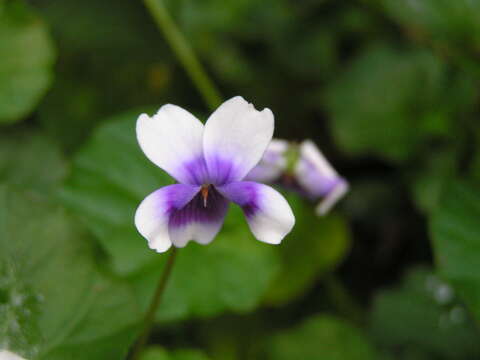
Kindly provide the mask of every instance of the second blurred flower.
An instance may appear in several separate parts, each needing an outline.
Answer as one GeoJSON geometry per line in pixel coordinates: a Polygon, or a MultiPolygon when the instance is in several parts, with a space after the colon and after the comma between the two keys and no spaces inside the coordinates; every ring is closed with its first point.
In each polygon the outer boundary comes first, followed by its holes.
{"type": "Polygon", "coordinates": [[[323,199],[318,204],[316,208],[317,215],[325,215],[335,204],[335,203],[345,195],[349,187],[347,181],[337,173],[314,143],[310,140],[306,140],[299,144],[291,143],[285,140],[277,139],[273,139],[266,150],[260,163],[247,175],[247,179],[254,181],[276,183],[299,192],[306,197],[313,200],[323,199]]]}

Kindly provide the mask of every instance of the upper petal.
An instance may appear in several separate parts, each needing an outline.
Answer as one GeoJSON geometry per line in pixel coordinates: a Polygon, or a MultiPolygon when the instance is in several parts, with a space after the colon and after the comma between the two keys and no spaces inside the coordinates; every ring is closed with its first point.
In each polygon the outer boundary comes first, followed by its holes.
{"type": "Polygon", "coordinates": [[[254,182],[244,181],[246,182],[232,182],[217,189],[225,196],[242,207],[251,231],[258,240],[272,244],[279,244],[284,237],[292,230],[295,222],[295,217],[288,203],[282,195],[274,189],[266,185],[254,182]]]}
{"type": "Polygon", "coordinates": [[[152,118],[145,114],[140,115],[137,121],[136,129],[138,141],[142,149],[146,155],[151,161],[164,170],[181,183],[192,184],[200,184],[204,181],[206,174],[206,168],[203,157],[203,136],[204,126],[197,118],[187,111],[175,105],[168,104],[161,107],[159,111],[152,118]]]}
{"type": "Polygon", "coordinates": [[[171,214],[177,210],[182,208],[199,192],[199,187],[181,184],[173,184],[159,189],[147,196],[141,203],[137,209],[135,216],[135,224],[138,230],[148,241],[149,247],[159,252],[163,252],[169,249],[172,244],[169,233],[169,222],[171,214]]]}
{"type": "Polygon", "coordinates": [[[289,147],[287,140],[272,139],[260,161],[247,175],[244,179],[264,183],[272,182],[278,179],[286,168],[287,162],[286,153],[289,147]]]}
{"type": "Polygon", "coordinates": [[[274,118],[272,112],[267,108],[261,111],[257,111],[252,104],[248,103],[242,97],[238,96],[223,103],[209,118],[205,126],[203,142],[204,153],[210,179],[213,183],[221,185],[228,182],[242,180],[248,173],[260,160],[273,135],[274,125],[274,118]]]}
{"type": "Polygon", "coordinates": [[[315,144],[309,140],[305,140],[300,146],[300,150],[299,158],[295,170],[295,176],[297,181],[304,191],[306,191],[308,195],[314,198],[323,196],[329,192],[331,188],[335,185],[340,178],[338,174],[328,162],[315,144]]]}

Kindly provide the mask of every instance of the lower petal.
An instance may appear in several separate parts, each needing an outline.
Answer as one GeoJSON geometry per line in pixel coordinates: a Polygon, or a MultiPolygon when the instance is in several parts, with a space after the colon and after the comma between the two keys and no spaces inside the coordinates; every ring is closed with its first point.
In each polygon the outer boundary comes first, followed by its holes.
{"type": "Polygon", "coordinates": [[[165,252],[171,247],[172,243],[169,233],[168,226],[171,215],[177,210],[182,208],[191,201],[198,192],[200,187],[180,184],[174,184],[159,189],[147,196],[141,203],[137,209],[135,216],[135,224],[138,230],[148,241],[149,247],[159,252],[165,252]]]}
{"type": "Polygon", "coordinates": [[[258,240],[272,244],[279,244],[282,240],[293,228],[295,221],[294,215],[288,203],[282,195],[274,189],[266,185],[254,182],[244,181],[246,182],[234,182],[218,188],[219,191],[226,197],[237,204],[242,207],[251,231],[258,240]]]}
{"type": "Polygon", "coordinates": [[[221,228],[228,208],[228,200],[224,197],[211,185],[205,198],[200,191],[182,208],[172,213],[168,223],[168,230],[172,243],[177,247],[184,247],[191,239],[201,244],[207,244],[212,241],[221,228]]]}

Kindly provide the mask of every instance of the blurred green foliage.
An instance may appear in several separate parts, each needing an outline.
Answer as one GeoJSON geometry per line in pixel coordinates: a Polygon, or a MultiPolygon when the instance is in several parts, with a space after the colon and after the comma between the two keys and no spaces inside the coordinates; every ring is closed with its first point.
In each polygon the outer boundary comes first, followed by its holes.
{"type": "Polygon", "coordinates": [[[0,6],[0,105],[0,123],[13,123],[26,117],[35,107],[51,83],[54,58],[54,53],[52,41],[48,34],[46,25],[27,4],[21,1],[1,1],[0,6]]]}
{"type": "Polygon", "coordinates": [[[37,190],[41,192],[51,192],[55,191],[65,178],[69,169],[69,164],[63,155],[59,146],[43,133],[36,130],[19,129],[17,130],[6,131],[2,134],[0,142],[0,181],[22,187],[37,190]],[[20,143],[21,147],[15,146],[20,143]]]}
{"type": "Polygon", "coordinates": [[[147,349],[140,360],[209,360],[205,355],[198,351],[192,350],[178,350],[171,352],[169,352],[159,347],[152,347],[147,349]]]}
{"type": "Polygon", "coordinates": [[[479,217],[480,213],[480,188],[478,183],[473,184],[463,181],[453,180],[446,185],[438,207],[434,212],[431,219],[430,228],[433,240],[436,264],[440,272],[454,287],[469,306],[476,317],[477,322],[480,318],[480,276],[477,270],[480,265],[478,254],[480,227],[479,217]]]}
{"type": "Polygon", "coordinates": [[[129,285],[101,271],[95,263],[94,256],[95,252],[90,238],[61,207],[51,203],[40,194],[20,191],[5,185],[0,188],[0,220],[2,237],[0,243],[2,259],[0,291],[2,295],[2,322],[1,335],[6,347],[24,354],[27,358],[46,359],[87,358],[91,359],[120,358],[124,356],[134,333],[132,328],[138,320],[141,313],[129,285]]]}
{"type": "Polygon", "coordinates": [[[344,150],[354,154],[366,154],[371,153],[395,161],[404,161],[417,155],[428,143],[430,139],[451,137],[452,133],[450,118],[458,115],[455,108],[460,104],[444,101],[454,94],[462,98],[462,102],[471,103],[468,98],[475,95],[472,82],[458,77],[448,78],[446,66],[428,50],[408,50],[399,51],[384,45],[375,45],[369,48],[354,61],[350,68],[334,81],[327,94],[327,105],[332,115],[333,134],[344,150]]]}
{"type": "MultiPolygon", "coordinates": [[[[239,94],[260,107],[271,107],[276,117],[275,136],[297,141],[312,138],[339,172],[350,181],[351,190],[337,211],[321,219],[313,214],[314,205],[282,188],[297,217],[296,227],[279,247],[254,241],[239,209],[232,205],[222,231],[208,247],[192,244],[181,250],[157,317],[155,331],[142,360],[340,359],[465,360],[479,357],[478,324],[480,313],[480,143],[479,98],[480,2],[473,0],[356,0],[345,2],[330,0],[229,0],[162,0],[225,98],[239,94]]],[[[167,258],[150,250],[133,226],[133,211],[147,194],[174,181],[148,161],[137,146],[134,121],[141,112],[153,113],[163,103],[175,103],[206,119],[208,110],[141,1],[0,0],[0,349],[6,347],[30,359],[124,359],[138,333],[138,327],[167,258]]]]}
{"type": "Polygon", "coordinates": [[[453,288],[446,282],[442,280],[429,269],[419,267],[409,270],[401,285],[395,288],[381,291],[375,296],[370,322],[370,331],[374,340],[382,347],[397,351],[402,359],[410,359],[412,352],[424,354],[425,358],[448,359],[470,359],[477,358],[480,354],[480,347],[478,343],[479,334],[475,324],[469,317],[466,308],[459,300],[453,288]]]}
{"type": "Polygon", "coordinates": [[[360,331],[354,327],[340,319],[327,315],[313,316],[296,328],[288,330],[273,336],[267,343],[267,358],[272,359],[286,360],[301,359],[317,359],[326,358],[334,360],[361,360],[373,359],[377,356],[372,346],[360,331]]]}

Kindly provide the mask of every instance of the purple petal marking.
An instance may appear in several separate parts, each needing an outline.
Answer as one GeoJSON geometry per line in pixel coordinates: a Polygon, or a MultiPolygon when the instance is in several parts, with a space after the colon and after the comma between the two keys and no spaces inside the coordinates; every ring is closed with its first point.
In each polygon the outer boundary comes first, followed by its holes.
{"type": "Polygon", "coordinates": [[[282,240],[291,230],[295,222],[295,218],[289,205],[283,196],[271,187],[260,183],[245,181],[247,182],[233,182],[218,188],[219,192],[232,201],[240,205],[244,212],[250,229],[255,237],[261,241],[272,244],[279,244],[282,240]]]}
{"type": "Polygon", "coordinates": [[[238,172],[235,168],[235,164],[230,160],[223,157],[218,155],[209,159],[208,164],[209,182],[217,186],[221,186],[226,184],[232,181],[237,180],[238,172]]]}
{"type": "Polygon", "coordinates": [[[259,210],[258,199],[259,201],[258,183],[249,181],[243,181],[241,182],[233,182],[226,185],[218,189],[222,194],[233,202],[239,205],[243,210],[247,219],[252,219],[259,210]]]}
{"type": "Polygon", "coordinates": [[[168,222],[171,214],[177,209],[184,207],[198,192],[201,188],[183,184],[173,184],[161,188],[148,195],[140,204],[135,213],[135,224],[138,230],[148,241],[149,247],[159,252],[164,252],[172,245],[168,231],[168,222]]]}
{"type": "Polygon", "coordinates": [[[200,187],[193,186],[184,184],[172,184],[174,185],[169,185],[162,188],[157,191],[158,197],[158,209],[169,216],[177,210],[183,208],[187,204],[193,199],[200,189],[200,187]]]}
{"type": "Polygon", "coordinates": [[[192,160],[187,161],[181,164],[181,171],[185,174],[184,177],[188,184],[195,185],[199,186],[208,182],[208,172],[205,160],[202,154],[202,156],[196,158],[192,160]]]}
{"type": "Polygon", "coordinates": [[[228,200],[217,191],[214,186],[210,186],[206,203],[200,191],[183,207],[171,213],[169,221],[169,229],[170,233],[184,228],[193,223],[201,223],[207,225],[212,225],[222,223],[228,208],[228,200]]]}

